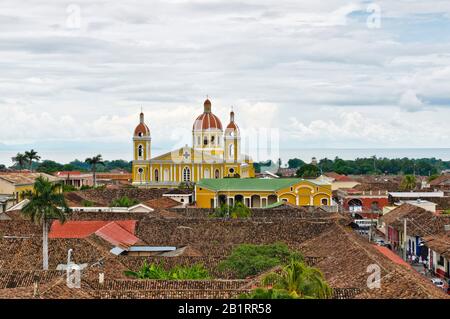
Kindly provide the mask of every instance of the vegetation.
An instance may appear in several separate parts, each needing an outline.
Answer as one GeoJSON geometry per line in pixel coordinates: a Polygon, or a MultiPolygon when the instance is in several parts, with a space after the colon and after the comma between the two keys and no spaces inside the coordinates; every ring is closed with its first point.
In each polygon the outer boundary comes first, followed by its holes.
{"type": "Polygon", "coordinates": [[[297,177],[313,179],[319,177],[321,173],[319,168],[315,165],[311,164],[306,164],[297,170],[296,175],[297,177]]]}
{"type": "Polygon", "coordinates": [[[12,157],[12,160],[14,164],[14,166],[16,166],[21,170],[23,169],[25,164],[27,160],[27,158],[24,154],[20,153],[17,153],[15,157],[12,157]]]}
{"type": "MultiPolygon", "coordinates": [[[[394,175],[406,175],[410,174],[415,175],[430,176],[435,174],[439,174],[443,169],[450,169],[450,161],[443,161],[439,159],[433,158],[414,159],[402,158],[393,159],[372,157],[366,158],[360,158],[353,160],[344,160],[337,157],[334,160],[326,158],[322,159],[318,162],[318,167],[324,172],[334,172],[347,175],[387,174],[394,175]]],[[[261,173],[261,167],[271,167],[276,169],[276,165],[271,161],[254,163],[256,172],[261,173]]],[[[306,164],[301,160],[297,159],[292,159],[288,161],[289,168],[300,168],[306,164]]]]}
{"type": "Polygon", "coordinates": [[[65,192],[72,192],[77,190],[75,186],[71,185],[69,185],[63,184],[62,187],[62,191],[65,192]]]}
{"type": "Polygon", "coordinates": [[[251,216],[251,210],[241,202],[237,202],[234,206],[231,206],[224,204],[217,208],[211,216],[211,217],[224,218],[231,218],[235,219],[240,218],[250,218],[251,216]]]}
{"type": "Polygon", "coordinates": [[[177,266],[169,270],[165,270],[162,264],[154,264],[156,263],[148,264],[146,260],[141,267],[137,272],[129,270],[124,272],[126,276],[133,277],[138,279],[169,280],[205,280],[211,278],[207,269],[201,264],[196,264],[189,267],[177,266]]]}
{"type": "Polygon", "coordinates": [[[124,196],[123,197],[116,199],[111,202],[110,207],[131,207],[136,205],[140,203],[138,200],[129,198],[130,197],[124,196]]]}
{"type": "Polygon", "coordinates": [[[448,215],[446,214],[450,215],[450,209],[448,209],[444,211],[443,214],[445,214],[448,215]]]}
{"type": "Polygon", "coordinates": [[[49,221],[52,219],[58,219],[61,223],[65,222],[70,212],[70,210],[66,203],[63,195],[60,191],[60,185],[58,184],[52,183],[43,177],[38,177],[35,181],[33,189],[33,192],[29,193],[28,196],[29,202],[25,205],[21,211],[23,215],[31,219],[31,221],[42,225],[43,231],[43,269],[48,271],[48,231],[49,221]]]}
{"type": "Polygon", "coordinates": [[[26,151],[24,155],[28,162],[29,166],[29,170],[32,171],[33,167],[33,162],[34,160],[38,161],[42,158],[36,154],[39,154],[33,149],[29,150],[31,151],[26,151]]]}
{"type": "Polygon", "coordinates": [[[93,173],[93,181],[94,187],[97,186],[96,176],[97,166],[100,165],[104,165],[104,162],[102,158],[102,155],[98,154],[98,155],[91,158],[87,158],[85,161],[86,163],[90,165],[92,173],[93,173]]]}
{"type": "Polygon", "coordinates": [[[415,176],[411,175],[405,175],[403,178],[403,179],[400,186],[401,190],[406,191],[411,191],[415,189],[417,185],[417,180],[415,176]]]}
{"type": "Polygon", "coordinates": [[[265,287],[271,287],[269,288],[260,288],[247,295],[240,296],[241,298],[260,299],[327,299],[332,297],[333,291],[326,282],[321,272],[316,268],[307,266],[307,265],[300,261],[292,259],[289,264],[283,267],[280,273],[273,272],[264,277],[262,282],[265,287]]]}
{"type": "Polygon", "coordinates": [[[83,207],[92,207],[94,206],[94,202],[93,202],[89,200],[82,200],[82,202],[81,203],[83,207]]]}
{"type": "Polygon", "coordinates": [[[219,264],[218,269],[221,271],[230,271],[237,277],[242,279],[259,274],[274,267],[288,263],[291,259],[299,261],[302,260],[301,255],[290,250],[286,244],[282,243],[274,243],[276,244],[264,245],[260,245],[242,244],[234,248],[230,256],[225,260],[219,264]]]}

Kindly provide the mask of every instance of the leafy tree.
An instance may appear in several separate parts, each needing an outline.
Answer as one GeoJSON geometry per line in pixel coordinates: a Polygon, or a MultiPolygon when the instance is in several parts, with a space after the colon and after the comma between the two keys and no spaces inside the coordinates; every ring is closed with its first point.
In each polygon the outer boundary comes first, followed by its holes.
{"type": "Polygon", "coordinates": [[[260,245],[242,244],[234,248],[230,256],[225,260],[219,264],[218,268],[221,272],[227,270],[232,272],[236,276],[243,279],[249,276],[253,276],[279,265],[287,263],[290,259],[301,260],[302,258],[299,254],[290,250],[286,244],[282,243],[274,243],[276,244],[264,245],[260,245]]]}
{"type": "Polygon", "coordinates": [[[91,169],[93,173],[93,177],[94,187],[98,186],[97,185],[96,180],[96,174],[97,166],[100,165],[105,165],[101,155],[100,154],[91,158],[88,158],[84,161],[91,166],[91,169]]]}
{"type": "Polygon", "coordinates": [[[201,280],[210,279],[209,271],[201,264],[196,264],[192,266],[176,266],[169,270],[165,270],[162,264],[154,264],[156,263],[149,264],[145,260],[141,268],[137,271],[133,271],[129,270],[124,272],[126,276],[133,277],[138,279],[155,280],[201,280]]]}
{"type": "Polygon", "coordinates": [[[310,178],[310,179],[319,177],[320,175],[320,170],[316,165],[310,164],[304,164],[296,173],[297,177],[304,178],[310,178]]]}
{"type": "Polygon", "coordinates": [[[21,211],[23,215],[31,219],[32,222],[42,225],[43,233],[43,269],[48,271],[48,231],[49,221],[53,219],[58,219],[61,223],[65,222],[70,212],[70,210],[66,203],[64,196],[60,191],[60,185],[58,184],[52,183],[47,179],[43,177],[38,177],[35,181],[32,193],[28,195],[29,202],[23,207],[21,211]]]}
{"type": "Polygon", "coordinates": [[[32,171],[32,167],[33,163],[34,160],[38,161],[42,158],[36,154],[39,154],[33,149],[29,150],[31,151],[26,151],[24,155],[28,161],[29,166],[29,170],[32,171]]]}
{"type": "Polygon", "coordinates": [[[215,211],[211,217],[224,218],[230,218],[230,217],[234,219],[241,218],[250,218],[251,216],[251,210],[241,202],[237,202],[234,206],[230,206],[226,204],[224,204],[219,207],[215,209],[215,211]]]}
{"type": "Polygon", "coordinates": [[[12,157],[13,164],[14,162],[15,164],[13,165],[17,165],[18,166],[20,170],[22,170],[24,166],[27,161],[27,156],[21,153],[17,153],[15,157],[12,157]]]}
{"type": "Polygon", "coordinates": [[[305,165],[305,162],[300,159],[296,158],[288,160],[288,166],[290,169],[299,168],[304,165],[305,165]]]}
{"type": "Polygon", "coordinates": [[[260,300],[281,299],[296,299],[288,292],[284,290],[277,289],[257,288],[256,288],[249,294],[241,294],[238,299],[256,299],[260,300]]]}
{"type": "Polygon", "coordinates": [[[415,189],[417,181],[415,176],[411,175],[405,175],[401,183],[400,188],[405,191],[411,191],[415,189]]]}
{"type": "Polygon", "coordinates": [[[258,294],[263,297],[266,293],[266,297],[275,296],[287,297],[288,295],[295,299],[328,299],[332,297],[333,291],[326,282],[321,271],[316,268],[308,266],[302,262],[295,260],[291,260],[289,264],[283,267],[281,273],[272,273],[267,275],[263,280],[263,285],[272,287],[272,292],[261,290],[253,293],[253,295],[258,294]]]}
{"type": "Polygon", "coordinates": [[[126,196],[123,196],[123,197],[113,200],[110,206],[111,207],[131,207],[135,205],[139,204],[139,201],[135,199],[131,199],[126,196]]]}
{"type": "Polygon", "coordinates": [[[39,172],[43,172],[49,174],[55,173],[56,172],[65,170],[63,165],[51,160],[44,160],[37,166],[36,170],[39,172]]]}

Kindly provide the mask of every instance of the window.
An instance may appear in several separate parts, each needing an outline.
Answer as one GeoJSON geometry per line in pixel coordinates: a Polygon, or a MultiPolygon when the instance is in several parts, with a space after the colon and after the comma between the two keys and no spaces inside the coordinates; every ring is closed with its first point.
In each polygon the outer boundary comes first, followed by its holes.
{"type": "Polygon", "coordinates": [[[235,173],[235,169],[234,168],[230,168],[229,171],[230,174],[234,174],[235,173]]]}
{"type": "Polygon", "coordinates": [[[183,171],[183,181],[185,182],[189,182],[191,179],[191,172],[189,168],[187,167],[185,167],[183,171]]]}
{"type": "Polygon", "coordinates": [[[234,144],[230,144],[229,147],[229,155],[230,157],[234,156],[234,144]]]}
{"type": "Polygon", "coordinates": [[[324,206],[327,206],[328,204],[328,199],[325,198],[321,200],[321,204],[324,206]]]}
{"type": "Polygon", "coordinates": [[[218,179],[220,178],[220,171],[217,169],[215,172],[215,178],[218,179]]]}
{"type": "Polygon", "coordinates": [[[140,131],[138,134],[139,137],[142,137],[143,135],[142,131],[141,133],[140,131]]]}
{"type": "Polygon", "coordinates": [[[159,171],[157,168],[155,171],[155,181],[158,182],[159,182],[159,171]]]}
{"type": "Polygon", "coordinates": [[[214,146],[215,140],[215,136],[212,136],[211,139],[211,144],[213,144],[214,146]]]}
{"type": "Polygon", "coordinates": [[[139,145],[138,148],[138,157],[141,159],[142,158],[144,153],[143,152],[143,145],[139,145]]]}
{"type": "Polygon", "coordinates": [[[438,265],[443,267],[444,265],[444,257],[441,255],[437,261],[437,263],[438,265]]]}
{"type": "Polygon", "coordinates": [[[204,139],[204,144],[205,146],[208,145],[208,140],[206,136],[204,139]]]}

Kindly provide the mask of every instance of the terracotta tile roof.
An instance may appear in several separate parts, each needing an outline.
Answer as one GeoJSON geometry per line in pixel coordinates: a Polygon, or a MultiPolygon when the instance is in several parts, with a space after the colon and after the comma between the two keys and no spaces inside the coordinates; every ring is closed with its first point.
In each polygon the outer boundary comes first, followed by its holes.
{"type": "Polygon", "coordinates": [[[386,247],[379,246],[377,245],[372,245],[385,256],[395,263],[406,267],[408,268],[412,268],[411,265],[404,261],[402,258],[386,247]]]}
{"type": "Polygon", "coordinates": [[[62,225],[58,220],[53,222],[50,229],[49,238],[85,238],[96,232],[100,229],[104,227],[109,224],[117,224],[119,228],[123,229],[132,234],[134,234],[136,224],[136,220],[123,220],[114,222],[108,221],[68,221],[62,225]]]}
{"type": "Polygon", "coordinates": [[[26,185],[33,184],[37,178],[41,176],[46,178],[50,181],[52,182],[56,182],[60,180],[60,179],[54,176],[47,174],[43,173],[27,172],[13,172],[9,173],[0,173],[0,179],[7,181],[9,183],[16,185],[26,185]]]}
{"type": "Polygon", "coordinates": [[[136,244],[140,239],[133,235],[134,231],[134,224],[133,227],[133,233],[125,229],[119,225],[119,222],[111,222],[96,231],[95,234],[110,243],[116,246],[125,247],[129,247],[136,244]]]}
{"type": "Polygon", "coordinates": [[[144,204],[156,210],[159,209],[167,209],[182,205],[180,203],[168,197],[160,197],[162,198],[153,199],[145,202],[144,204]]]}
{"type": "Polygon", "coordinates": [[[432,250],[444,256],[445,258],[450,259],[450,233],[448,230],[447,232],[443,232],[439,234],[436,234],[424,237],[423,239],[426,244],[426,246],[430,248],[432,250]]]}
{"type": "Polygon", "coordinates": [[[450,175],[441,175],[429,183],[431,187],[432,186],[450,186],[450,175]]]}

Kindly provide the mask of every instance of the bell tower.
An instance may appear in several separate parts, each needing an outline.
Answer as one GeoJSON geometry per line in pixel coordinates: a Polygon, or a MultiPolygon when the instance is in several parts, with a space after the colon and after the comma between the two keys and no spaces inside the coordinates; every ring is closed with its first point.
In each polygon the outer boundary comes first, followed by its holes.
{"type": "Polygon", "coordinates": [[[225,145],[225,162],[233,162],[237,163],[239,161],[241,149],[240,148],[241,139],[240,135],[240,131],[235,121],[235,115],[234,111],[230,111],[230,122],[227,127],[225,131],[224,143],[225,145]]]}
{"type": "Polygon", "coordinates": [[[140,114],[140,121],[134,131],[133,138],[133,156],[132,169],[133,183],[141,184],[146,183],[149,179],[149,169],[150,167],[149,162],[151,158],[151,137],[150,130],[145,123],[144,118],[144,114],[142,111],[140,114]]]}

